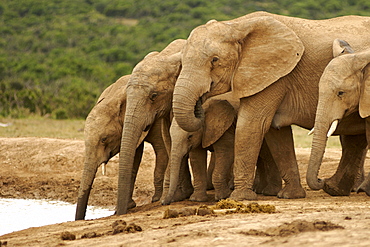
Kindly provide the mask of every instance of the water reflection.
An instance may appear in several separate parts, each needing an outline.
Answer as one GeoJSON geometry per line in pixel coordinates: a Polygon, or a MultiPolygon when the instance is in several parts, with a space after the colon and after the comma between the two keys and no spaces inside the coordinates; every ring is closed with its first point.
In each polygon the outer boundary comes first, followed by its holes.
{"type": "MultiPolygon", "coordinates": [[[[75,216],[76,204],[72,204],[64,202],[58,201],[35,200],[15,199],[10,199],[0,198],[0,236],[11,232],[25,229],[31,227],[35,227],[69,221],[73,221],[75,216]]],[[[89,206],[86,215],[86,219],[93,219],[113,215],[114,211],[102,208],[89,206]]]]}

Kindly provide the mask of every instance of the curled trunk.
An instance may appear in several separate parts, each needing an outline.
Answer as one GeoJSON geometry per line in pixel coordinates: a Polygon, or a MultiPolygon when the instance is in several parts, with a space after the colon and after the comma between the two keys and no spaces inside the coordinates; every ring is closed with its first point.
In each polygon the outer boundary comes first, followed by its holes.
{"type": "Polygon", "coordinates": [[[182,75],[186,72],[181,72],[180,76],[177,81],[174,91],[173,102],[173,110],[174,116],[179,126],[186,131],[191,132],[196,131],[200,129],[202,125],[203,111],[201,104],[200,98],[203,94],[199,88],[195,85],[197,80],[191,79],[187,76],[182,75]]]}

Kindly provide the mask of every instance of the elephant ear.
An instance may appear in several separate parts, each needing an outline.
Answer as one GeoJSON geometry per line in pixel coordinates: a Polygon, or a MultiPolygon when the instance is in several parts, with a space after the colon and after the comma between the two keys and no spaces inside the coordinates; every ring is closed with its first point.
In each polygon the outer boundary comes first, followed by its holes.
{"type": "Polygon", "coordinates": [[[335,39],[333,42],[333,57],[336,57],[340,55],[354,53],[354,51],[350,45],[346,41],[338,39],[335,39]]]}
{"type": "Polygon", "coordinates": [[[366,64],[368,65],[363,69],[363,81],[361,87],[360,97],[359,104],[359,111],[360,115],[362,118],[366,118],[370,116],[370,64],[366,64]]]}
{"type": "Polygon", "coordinates": [[[291,72],[300,60],[304,51],[304,45],[294,31],[282,23],[272,17],[261,17],[241,19],[238,22],[230,23],[238,31],[232,36],[241,43],[242,49],[238,66],[233,79],[233,90],[239,98],[251,96],[261,91],[282,77],[291,72]]]}
{"type": "Polygon", "coordinates": [[[226,100],[217,100],[219,99],[214,100],[210,99],[208,106],[204,107],[205,115],[205,123],[202,141],[203,149],[211,145],[218,140],[233,123],[237,115],[237,113],[233,106],[226,100]]]}

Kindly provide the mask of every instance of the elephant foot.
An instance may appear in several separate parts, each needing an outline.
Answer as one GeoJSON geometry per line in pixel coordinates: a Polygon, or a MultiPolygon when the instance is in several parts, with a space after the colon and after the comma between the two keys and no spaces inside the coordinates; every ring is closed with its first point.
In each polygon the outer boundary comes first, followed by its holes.
{"type": "Polygon", "coordinates": [[[189,200],[192,201],[199,202],[203,202],[208,201],[208,196],[206,192],[204,191],[197,191],[199,192],[195,192],[190,196],[189,200]]]}
{"type": "Polygon", "coordinates": [[[370,183],[366,181],[364,181],[356,190],[357,193],[364,192],[365,192],[367,196],[370,196],[370,183]]]}
{"type": "Polygon", "coordinates": [[[136,206],[136,205],[135,201],[131,198],[128,203],[127,208],[129,209],[137,207],[136,206]]]}
{"type": "Polygon", "coordinates": [[[278,198],[288,199],[292,199],[305,198],[306,196],[306,192],[300,184],[298,185],[291,185],[287,184],[282,190],[281,189],[277,195],[278,198]]]}
{"type": "Polygon", "coordinates": [[[162,191],[155,191],[155,192],[152,198],[152,202],[156,202],[159,201],[162,195],[162,191]]]}
{"type": "Polygon", "coordinates": [[[217,201],[228,198],[230,196],[231,192],[232,191],[229,188],[225,189],[215,190],[215,200],[217,201]]]}
{"type": "Polygon", "coordinates": [[[209,182],[207,182],[207,190],[213,190],[214,188],[213,184],[209,182]]]}
{"type": "Polygon", "coordinates": [[[257,200],[257,194],[253,191],[250,189],[236,189],[231,193],[230,198],[230,199],[238,201],[247,200],[257,200]]]}
{"type": "Polygon", "coordinates": [[[266,196],[277,196],[278,194],[282,189],[282,185],[281,184],[279,185],[275,185],[269,184],[262,190],[262,194],[266,196]]]}
{"type": "Polygon", "coordinates": [[[332,180],[328,179],[329,180],[324,180],[324,185],[323,190],[328,194],[332,196],[349,196],[352,188],[352,186],[338,186],[338,184],[333,182],[332,180]]]}

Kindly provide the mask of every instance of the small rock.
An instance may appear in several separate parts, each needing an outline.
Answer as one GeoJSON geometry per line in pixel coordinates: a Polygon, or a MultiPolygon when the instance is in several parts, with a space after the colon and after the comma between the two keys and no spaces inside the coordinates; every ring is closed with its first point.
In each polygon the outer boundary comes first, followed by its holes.
{"type": "Polygon", "coordinates": [[[166,219],[171,218],[175,218],[179,217],[179,212],[177,210],[168,208],[168,209],[165,210],[163,218],[166,219]]]}
{"type": "Polygon", "coordinates": [[[123,220],[116,220],[116,221],[112,223],[112,228],[114,228],[119,225],[124,225],[125,226],[128,224],[123,220]]]}
{"type": "Polygon", "coordinates": [[[73,234],[67,231],[63,232],[61,234],[61,239],[64,240],[75,240],[76,238],[75,234],[73,234]]]}

